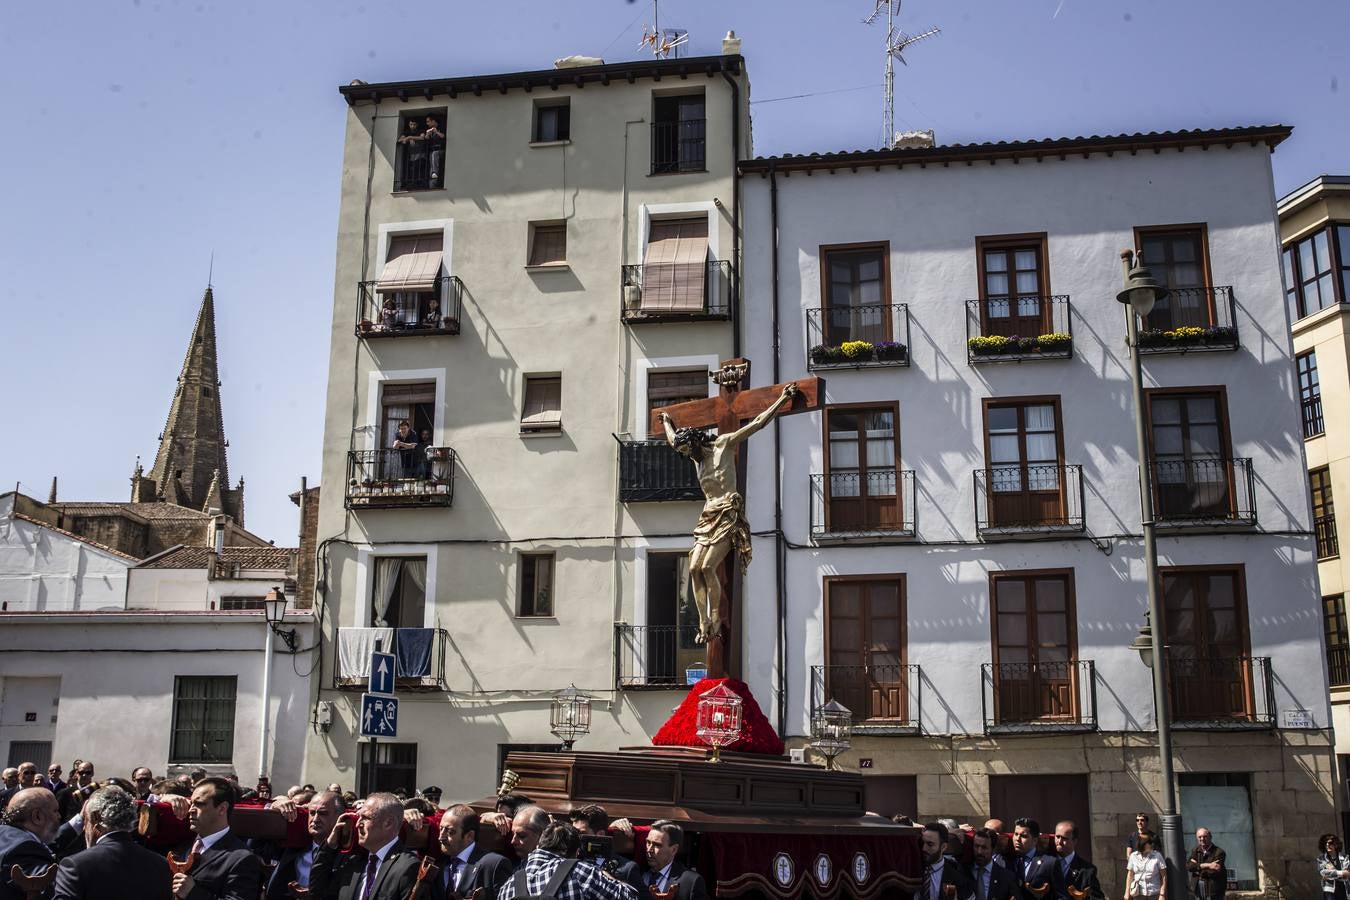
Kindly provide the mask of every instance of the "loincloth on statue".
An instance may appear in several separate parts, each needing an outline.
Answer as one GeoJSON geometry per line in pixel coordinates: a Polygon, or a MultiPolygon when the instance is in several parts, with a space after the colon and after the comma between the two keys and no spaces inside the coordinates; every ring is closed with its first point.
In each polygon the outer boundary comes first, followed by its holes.
{"type": "Polygon", "coordinates": [[[715,546],[729,541],[737,553],[740,568],[744,575],[750,562],[752,551],[750,529],[744,514],[744,500],[739,493],[733,492],[718,498],[708,500],[693,531],[693,535],[697,544],[705,546],[715,546]]]}

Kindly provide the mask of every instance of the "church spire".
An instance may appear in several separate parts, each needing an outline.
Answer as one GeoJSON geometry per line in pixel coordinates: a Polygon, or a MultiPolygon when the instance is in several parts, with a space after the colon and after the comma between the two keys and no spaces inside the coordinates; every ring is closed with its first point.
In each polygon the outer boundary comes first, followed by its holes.
{"type": "MultiPolygon", "coordinates": [[[[213,482],[223,487],[229,485],[225,438],[220,400],[213,290],[208,285],[199,309],[153,466],[137,499],[147,500],[145,488],[150,486],[154,499],[200,509],[212,493],[213,482]]],[[[219,494],[222,511],[231,516],[240,505],[239,492],[223,490],[219,494]]]]}

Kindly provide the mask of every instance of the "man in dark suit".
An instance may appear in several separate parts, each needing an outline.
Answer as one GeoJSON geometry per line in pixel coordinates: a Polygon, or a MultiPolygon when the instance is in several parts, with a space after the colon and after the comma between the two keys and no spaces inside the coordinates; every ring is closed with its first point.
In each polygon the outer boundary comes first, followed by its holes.
{"type": "Polygon", "coordinates": [[[335,829],[315,856],[310,876],[311,897],[321,900],[405,900],[416,880],[420,864],[418,854],[403,845],[399,838],[403,820],[402,803],[391,793],[375,793],[367,798],[357,824],[358,842],[361,850],[343,855],[338,852],[340,833],[335,829]]]}
{"type": "Polygon", "coordinates": [[[129,794],[117,787],[107,787],[95,792],[86,803],[82,814],[84,836],[89,848],[61,861],[56,876],[53,900],[119,900],[134,896],[140,900],[171,900],[171,874],[164,857],[136,844],[135,833],[138,818],[136,803],[129,794]]]}
{"type": "Polygon", "coordinates": [[[970,900],[974,895],[974,883],[964,871],[959,863],[945,855],[949,837],[946,826],[939,822],[924,823],[921,839],[921,854],[924,865],[919,886],[914,893],[915,900],[943,900],[949,887],[955,891],[956,900],[970,900]]]}
{"type": "Polygon", "coordinates": [[[1207,900],[1220,900],[1225,896],[1227,888],[1226,852],[1212,842],[1212,836],[1210,830],[1202,827],[1196,831],[1196,845],[1188,856],[1186,867],[1189,874],[1189,895],[1207,900]]]}
{"type": "Polygon", "coordinates": [[[56,797],[62,818],[67,821],[80,813],[84,803],[94,791],[94,765],[90,762],[82,761],[71,771],[72,779],[56,797]]]}
{"type": "Polygon", "coordinates": [[[42,786],[38,777],[38,770],[35,764],[31,762],[23,762],[17,769],[17,780],[13,785],[0,792],[0,810],[4,809],[10,801],[19,791],[42,786]]]}
{"type": "Polygon", "coordinates": [[[652,824],[646,842],[648,871],[645,876],[645,885],[660,890],[668,890],[671,884],[678,885],[676,900],[710,900],[705,882],[700,874],[681,865],[676,858],[680,850],[683,839],[683,828],[670,820],[658,820],[652,824]]]}
{"type": "Polygon", "coordinates": [[[1013,875],[1017,878],[1019,896],[1025,900],[1037,900],[1049,892],[1054,875],[1055,859],[1039,852],[1038,844],[1041,832],[1038,822],[1030,818],[1019,818],[1014,822],[1013,837],[1013,856],[1010,860],[1013,875]]]}
{"type": "Polygon", "coordinates": [[[1018,889],[1015,877],[1000,863],[995,860],[995,851],[1001,836],[998,832],[986,827],[975,831],[972,841],[974,861],[971,872],[976,900],[1013,900],[1017,895],[1018,889]]]}
{"type": "MultiPolygon", "coordinates": [[[[325,791],[315,796],[307,807],[308,817],[306,827],[310,842],[304,847],[289,849],[283,852],[267,884],[265,896],[266,900],[290,900],[289,885],[293,882],[303,887],[309,887],[313,863],[318,851],[327,840],[338,820],[343,808],[341,796],[331,791],[325,791]]],[[[281,810],[292,820],[296,812],[292,804],[287,811],[286,804],[274,804],[274,808],[281,810]]]]}
{"type": "Polygon", "coordinates": [[[26,900],[26,895],[13,884],[10,875],[12,867],[18,866],[25,875],[42,875],[55,861],[46,844],[54,838],[61,822],[54,796],[44,788],[29,788],[17,792],[12,796],[5,813],[5,824],[0,824],[0,900],[26,900]]]}
{"type": "Polygon", "coordinates": [[[1096,866],[1076,852],[1077,831],[1075,823],[1070,820],[1061,820],[1056,826],[1054,837],[1055,845],[1058,856],[1053,883],[1054,896],[1060,900],[1072,900],[1069,893],[1070,888],[1096,900],[1104,900],[1104,895],[1099,883],[1096,866]]]}
{"type": "Polygon", "coordinates": [[[441,870],[432,896],[433,900],[467,897],[481,887],[484,900],[494,900],[501,886],[512,877],[513,869],[511,861],[501,854],[490,852],[476,842],[480,819],[477,812],[467,805],[455,805],[442,814],[438,839],[442,853],[441,870]]]}
{"type": "Polygon", "coordinates": [[[53,762],[48,767],[47,774],[42,780],[41,786],[45,787],[55,795],[66,787],[66,782],[61,779],[62,771],[62,767],[59,763],[53,762]]]}
{"type": "Polygon", "coordinates": [[[180,900],[257,900],[261,886],[261,863],[240,838],[229,831],[229,815],[236,797],[233,785],[225,778],[209,777],[198,783],[193,792],[188,813],[189,826],[197,836],[190,851],[197,859],[190,872],[176,874],[172,876],[173,895],[180,900]]]}

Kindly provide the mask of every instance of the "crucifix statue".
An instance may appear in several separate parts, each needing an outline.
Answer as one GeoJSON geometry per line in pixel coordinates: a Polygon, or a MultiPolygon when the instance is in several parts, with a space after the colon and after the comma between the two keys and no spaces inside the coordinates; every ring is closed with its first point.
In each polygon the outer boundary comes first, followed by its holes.
{"type": "Polygon", "coordinates": [[[652,413],[651,432],[662,431],[672,448],[695,463],[706,503],[694,529],[695,546],[690,554],[690,580],[700,624],[697,641],[708,645],[708,675],[713,678],[726,676],[726,641],[730,616],[725,561],[734,548],[743,574],[751,558],[751,541],[743,494],[738,487],[737,466],[740,445],[778,415],[818,409],[824,382],[815,376],[784,384],[748,389],[749,360],[736,359],[725,362],[710,377],[719,387],[719,396],[662,407],[652,413]],[[704,430],[714,425],[719,431],[714,438],[704,430]]]}

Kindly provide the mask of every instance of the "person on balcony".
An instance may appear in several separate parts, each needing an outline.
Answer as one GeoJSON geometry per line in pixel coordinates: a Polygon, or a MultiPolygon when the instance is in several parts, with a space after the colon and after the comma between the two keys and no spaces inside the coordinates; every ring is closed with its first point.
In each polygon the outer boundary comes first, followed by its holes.
{"type": "Polygon", "coordinates": [[[396,329],[398,325],[398,311],[393,297],[387,297],[383,302],[380,310],[379,319],[379,330],[384,331],[392,331],[396,329]]]}
{"type": "Polygon", "coordinates": [[[390,475],[393,479],[415,477],[421,469],[418,459],[418,438],[409,421],[404,420],[399,423],[397,432],[391,443],[391,448],[398,452],[391,454],[391,470],[390,475]]]}
{"type": "Polygon", "coordinates": [[[438,297],[432,296],[427,300],[425,309],[422,315],[421,325],[426,328],[437,329],[442,328],[442,318],[439,301],[438,297]]]}
{"type": "Polygon", "coordinates": [[[398,143],[403,146],[404,162],[402,185],[404,189],[425,187],[426,185],[419,183],[425,176],[427,164],[428,149],[423,126],[416,118],[409,118],[405,124],[405,132],[398,138],[398,143]]]}
{"type": "Polygon", "coordinates": [[[430,152],[430,170],[429,187],[435,188],[440,186],[443,159],[444,155],[445,135],[440,129],[438,119],[433,116],[427,116],[425,120],[425,130],[422,136],[430,152]]]}
{"type": "Polygon", "coordinates": [[[433,465],[434,449],[432,445],[432,434],[430,429],[422,429],[418,446],[418,458],[420,466],[419,477],[428,480],[434,478],[433,465]]]}

